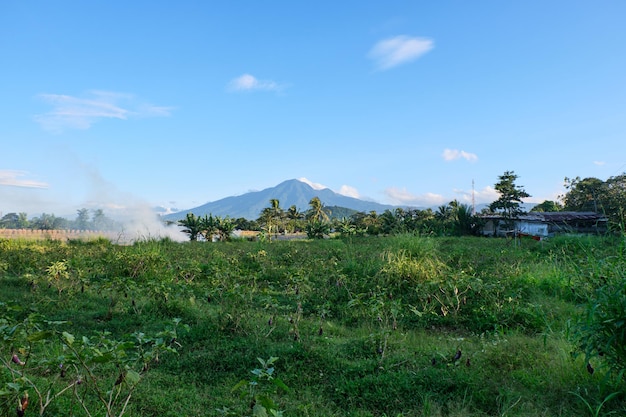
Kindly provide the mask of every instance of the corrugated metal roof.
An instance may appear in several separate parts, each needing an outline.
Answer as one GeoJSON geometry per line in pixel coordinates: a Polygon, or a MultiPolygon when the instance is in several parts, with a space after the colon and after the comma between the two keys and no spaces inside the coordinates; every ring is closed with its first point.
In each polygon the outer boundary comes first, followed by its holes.
{"type": "MultiPolygon", "coordinates": [[[[567,222],[579,220],[594,221],[608,221],[607,217],[602,214],[593,212],[531,212],[519,216],[515,219],[520,220],[542,222],[567,222]]],[[[502,219],[504,216],[491,214],[491,215],[480,216],[489,219],[502,219]]]]}

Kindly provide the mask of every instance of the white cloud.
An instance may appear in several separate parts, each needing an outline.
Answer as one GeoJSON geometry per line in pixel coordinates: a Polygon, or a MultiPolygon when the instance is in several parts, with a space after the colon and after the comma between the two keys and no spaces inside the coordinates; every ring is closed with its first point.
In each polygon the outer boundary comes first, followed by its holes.
{"type": "Polygon", "coordinates": [[[98,120],[107,119],[125,120],[131,117],[162,117],[171,115],[171,107],[155,106],[141,101],[129,94],[103,91],[90,91],[82,97],[54,94],[40,94],[38,98],[52,105],[52,109],[46,113],[35,116],[35,120],[46,130],[58,132],[68,129],[87,129],[98,120]]]}
{"type": "MultiPolygon", "coordinates": [[[[356,188],[348,185],[342,185],[339,190],[335,192],[341,195],[356,198],[361,198],[360,194],[356,188]]],[[[298,180],[307,184],[316,190],[328,189],[330,188],[322,184],[313,182],[304,177],[298,178],[298,180]]]]}
{"type": "Polygon", "coordinates": [[[416,195],[409,192],[404,188],[400,189],[396,187],[389,187],[384,192],[391,202],[391,204],[397,205],[420,206],[424,206],[429,207],[444,204],[448,201],[442,195],[433,193],[428,193],[420,195],[416,195]]]}
{"type": "Polygon", "coordinates": [[[9,170],[0,170],[0,185],[9,186],[29,188],[48,188],[48,184],[46,183],[28,179],[19,179],[25,176],[29,173],[23,171],[9,170]]]}
{"type": "Polygon", "coordinates": [[[280,91],[285,87],[271,80],[260,80],[255,77],[251,75],[246,73],[230,81],[227,88],[231,91],[280,91]]]}
{"type": "Polygon", "coordinates": [[[602,166],[606,164],[605,163],[604,161],[593,161],[594,164],[598,166],[602,166]]]}
{"type": "Polygon", "coordinates": [[[342,185],[338,192],[338,194],[339,194],[350,197],[356,198],[360,198],[360,195],[357,189],[353,187],[346,185],[342,185]]]}
{"type": "Polygon", "coordinates": [[[302,178],[298,178],[298,180],[307,184],[316,190],[320,190],[328,188],[328,187],[319,183],[315,183],[311,181],[304,177],[300,177],[302,178]]]}
{"type": "Polygon", "coordinates": [[[478,156],[476,154],[467,152],[462,150],[452,149],[444,149],[442,156],[445,161],[451,161],[459,159],[464,159],[471,162],[474,162],[478,160],[478,156]]]}
{"type": "Polygon", "coordinates": [[[368,54],[368,57],[374,61],[378,70],[387,70],[402,64],[415,60],[429,51],[434,48],[434,41],[430,39],[425,38],[402,36],[396,36],[396,37],[385,39],[375,44],[368,54]]]}
{"type": "Polygon", "coordinates": [[[476,204],[489,204],[496,200],[500,197],[499,193],[491,186],[487,186],[480,190],[465,190],[455,189],[454,193],[459,196],[457,200],[464,204],[472,204],[472,192],[473,194],[473,198],[476,204]]]}

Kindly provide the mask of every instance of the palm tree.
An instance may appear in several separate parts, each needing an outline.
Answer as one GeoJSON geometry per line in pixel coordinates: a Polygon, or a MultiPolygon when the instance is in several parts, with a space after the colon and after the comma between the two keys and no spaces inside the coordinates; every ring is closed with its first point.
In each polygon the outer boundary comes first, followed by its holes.
{"type": "Polygon", "coordinates": [[[206,241],[211,242],[213,241],[213,237],[217,232],[218,218],[214,218],[211,213],[200,219],[201,227],[201,233],[204,237],[206,241]]]}
{"type": "Polygon", "coordinates": [[[372,210],[362,219],[366,228],[368,234],[373,235],[378,235],[380,232],[380,220],[378,215],[376,211],[372,210]]]}
{"type": "Polygon", "coordinates": [[[469,205],[460,203],[455,205],[454,210],[454,216],[453,214],[456,230],[461,235],[470,235],[475,232],[476,224],[476,219],[472,212],[472,209],[469,205]]]}
{"type": "Polygon", "coordinates": [[[303,217],[303,215],[295,205],[291,205],[287,211],[286,215],[288,222],[287,226],[288,226],[290,232],[295,232],[298,228],[298,224],[303,217]]]}
{"type": "Polygon", "coordinates": [[[201,218],[197,217],[192,213],[187,213],[185,219],[178,221],[178,224],[183,227],[182,232],[189,234],[190,241],[197,241],[198,236],[202,231],[204,226],[201,218]]]}
{"type": "Polygon", "coordinates": [[[319,222],[329,222],[329,217],[324,208],[323,204],[317,196],[312,198],[309,202],[310,208],[307,217],[311,220],[315,220],[319,222]]]}
{"type": "Polygon", "coordinates": [[[230,240],[230,237],[235,227],[234,221],[227,216],[223,218],[217,215],[216,220],[216,230],[218,237],[219,241],[226,241],[230,240]]]}
{"type": "Polygon", "coordinates": [[[282,221],[284,216],[283,208],[280,208],[280,204],[278,199],[270,199],[270,206],[263,209],[259,218],[258,221],[266,232],[271,242],[271,234],[279,232],[282,225],[282,221]]]}

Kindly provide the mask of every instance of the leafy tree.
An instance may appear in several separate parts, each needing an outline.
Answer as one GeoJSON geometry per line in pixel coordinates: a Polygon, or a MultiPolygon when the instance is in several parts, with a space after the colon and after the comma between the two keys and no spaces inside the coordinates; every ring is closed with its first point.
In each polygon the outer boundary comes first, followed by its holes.
{"type": "Polygon", "coordinates": [[[14,229],[18,229],[27,228],[29,223],[27,217],[27,213],[8,213],[0,219],[0,228],[14,229]]]}
{"type": "Polygon", "coordinates": [[[87,230],[91,228],[89,216],[89,210],[85,208],[84,208],[77,210],[77,218],[75,223],[76,225],[75,227],[80,230],[87,230]]]}
{"type": "Polygon", "coordinates": [[[68,222],[65,218],[57,217],[53,214],[42,213],[40,217],[36,217],[32,220],[31,224],[32,228],[42,230],[50,230],[61,229],[66,228],[68,222]]]}
{"type": "Polygon", "coordinates": [[[249,220],[245,218],[241,217],[233,220],[234,227],[235,229],[244,230],[259,230],[259,226],[257,222],[254,220],[249,220]]]}
{"type": "Polygon", "coordinates": [[[397,234],[402,233],[406,230],[404,226],[404,214],[405,214],[403,209],[397,209],[393,211],[387,209],[381,214],[379,218],[381,231],[386,234],[397,234]]]}
{"type": "Polygon", "coordinates": [[[498,176],[499,180],[495,185],[495,189],[501,195],[498,199],[490,204],[490,209],[495,212],[500,212],[504,218],[508,228],[513,227],[513,220],[525,212],[523,210],[520,206],[522,199],[530,196],[524,189],[523,187],[515,184],[518,177],[513,171],[505,171],[504,175],[498,176]]]}
{"type": "Polygon", "coordinates": [[[185,219],[179,220],[178,224],[183,227],[182,232],[188,234],[190,238],[190,241],[197,241],[199,235],[202,231],[204,226],[201,218],[192,213],[187,213],[185,219]]]}
{"type": "Polygon", "coordinates": [[[565,177],[565,188],[567,191],[563,198],[565,210],[570,211],[582,211],[605,212],[603,201],[607,191],[606,184],[601,180],[596,178],[590,177],[582,179],[579,177],[571,178],[565,177]]]}
{"type": "Polygon", "coordinates": [[[567,191],[563,198],[565,210],[576,211],[591,211],[604,214],[609,218],[610,226],[615,229],[620,230],[624,230],[624,226],[626,222],[626,174],[610,177],[606,182],[592,177],[581,179],[578,177],[571,179],[565,177],[565,187],[567,191]]]}
{"type": "Polygon", "coordinates": [[[611,177],[606,181],[607,192],[605,212],[609,217],[613,226],[624,232],[626,221],[626,174],[622,174],[622,175],[611,177]]]}
{"type": "Polygon", "coordinates": [[[559,202],[548,200],[546,200],[541,203],[533,207],[530,211],[533,212],[558,212],[563,210],[563,206],[559,202]]]}
{"type": "Polygon", "coordinates": [[[103,210],[101,209],[96,209],[98,210],[94,210],[93,215],[92,223],[95,230],[104,230],[107,228],[107,224],[108,222],[103,210]]]}

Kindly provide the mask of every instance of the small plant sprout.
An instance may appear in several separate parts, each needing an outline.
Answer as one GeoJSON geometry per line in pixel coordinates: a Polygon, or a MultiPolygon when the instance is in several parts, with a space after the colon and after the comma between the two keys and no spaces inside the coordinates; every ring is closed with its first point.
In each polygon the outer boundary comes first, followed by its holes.
{"type": "MultiPolygon", "coordinates": [[[[273,365],[278,359],[278,357],[271,357],[266,360],[257,357],[257,359],[261,366],[252,370],[252,378],[242,380],[232,388],[231,392],[241,392],[241,398],[245,400],[249,405],[249,411],[251,411],[253,416],[267,416],[269,415],[277,417],[283,415],[283,411],[279,410],[277,405],[269,395],[275,394],[278,389],[286,392],[290,391],[289,387],[280,379],[275,376],[275,369],[273,365]]],[[[228,413],[229,409],[223,409],[219,411],[225,415],[233,415],[228,413]]]]}

